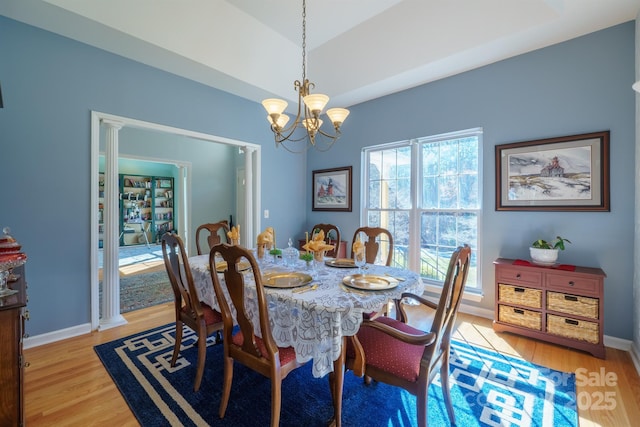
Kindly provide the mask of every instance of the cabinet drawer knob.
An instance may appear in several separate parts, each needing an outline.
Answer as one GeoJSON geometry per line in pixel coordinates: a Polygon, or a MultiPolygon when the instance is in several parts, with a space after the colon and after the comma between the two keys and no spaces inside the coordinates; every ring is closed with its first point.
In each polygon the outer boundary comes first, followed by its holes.
{"type": "Polygon", "coordinates": [[[579,322],[576,320],[565,318],[565,323],[572,325],[579,325],[579,322]]]}
{"type": "Polygon", "coordinates": [[[524,315],[524,310],[520,309],[517,309],[515,308],[513,309],[514,313],[522,315],[524,315]]]}
{"type": "Polygon", "coordinates": [[[576,296],[568,295],[564,295],[564,299],[568,301],[572,301],[574,302],[578,301],[578,298],[576,296]]]}
{"type": "Polygon", "coordinates": [[[525,289],[520,287],[515,287],[514,290],[514,292],[521,293],[525,292],[525,289]]]}
{"type": "Polygon", "coordinates": [[[569,285],[572,286],[576,285],[575,284],[574,281],[569,281],[569,285]]]}
{"type": "Polygon", "coordinates": [[[516,273],[516,278],[519,279],[521,278],[521,274],[519,272],[517,275],[516,273]]]}

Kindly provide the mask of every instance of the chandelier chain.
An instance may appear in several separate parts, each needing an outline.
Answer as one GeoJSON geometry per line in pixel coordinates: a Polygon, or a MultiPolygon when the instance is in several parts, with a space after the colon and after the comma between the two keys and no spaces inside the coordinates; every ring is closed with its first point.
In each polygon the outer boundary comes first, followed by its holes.
{"type": "Polygon", "coordinates": [[[306,79],[306,0],[303,0],[302,21],[302,78],[303,84],[306,79]]]}

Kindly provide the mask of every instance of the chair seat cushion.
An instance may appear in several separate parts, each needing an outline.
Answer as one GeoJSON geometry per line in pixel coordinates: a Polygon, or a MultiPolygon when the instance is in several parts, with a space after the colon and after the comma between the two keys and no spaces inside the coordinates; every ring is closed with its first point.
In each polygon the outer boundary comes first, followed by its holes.
{"type": "MultiPolygon", "coordinates": [[[[206,326],[207,325],[212,325],[217,323],[221,323],[223,321],[221,313],[215,310],[207,304],[201,303],[201,307],[203,311],[206,326]]],[[[188,307],[184,306],[182,308],[182,312],[186,314],[190,314],[189,313],[188,307]]]]}
{"type": "MultiPolygon", "coordinates": [[[[421,359],[426,346],[408,344],[378,330],[367,326],[363,324],[357,334],[358,339],[362,345],[366,360],[366,365],[376,368],[412,382],[416,382],[419,375],[421,359]]],[[[381,316],[374,321],[383,323],[396,329],[411,334],[424,334],[424,332],[390,317],[381,316]]],[[[353,355],[353,349],[348,349],[347,355],[353,355]]]]}
{"type": "MultiPolygon", "coordinates": [[[[284,366],[289,363],[295,361],[295,351],[293,347],[278,347],[279,353],[280,365],[284,366]]],[[[259,350],[265,359],[269,360],[269,355],[262,339],[256,336],[255,339],[259,350]]],[[[242,346],[244,339],[242,331],[238,331],[237,333],[233,335],[232,340],[233,344],[238,346],[242,346]]]]}

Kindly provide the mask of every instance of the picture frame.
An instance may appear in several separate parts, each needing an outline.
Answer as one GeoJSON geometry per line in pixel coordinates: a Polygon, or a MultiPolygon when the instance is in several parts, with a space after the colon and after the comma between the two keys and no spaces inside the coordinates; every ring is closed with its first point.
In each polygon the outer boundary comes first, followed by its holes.
{"type": "Polygon", "coordinates": [[[352,166],[329,169],[315,170],[312,173],[312,211],[335,211],[352,212],[352,166]]]}
{"type": "Polygon", "coordinates": [[[609,150],[610,130],[590,133],[505,144],[495,146],[496,178],[496,211],[610,211],[609,150]]]}

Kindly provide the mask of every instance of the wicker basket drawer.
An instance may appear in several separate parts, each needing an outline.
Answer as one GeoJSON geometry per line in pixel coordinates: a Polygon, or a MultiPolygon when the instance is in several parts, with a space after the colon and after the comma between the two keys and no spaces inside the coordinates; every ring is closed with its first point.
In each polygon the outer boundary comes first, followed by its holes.
{"type": "Polygon", "coordinates": [[[499,305],[498,320],[502,322],[537,330],[541,330],[541,313],[509,306],[499,305]]]}
{"type": "Polygon", "coordinates": [[[599,343],[599,334],[598,323],[595,322],[585,321],[548,314],[547,315],[547,332],[552,334],[596,344],[599,343]]]}
{"type": "Polygon", "coordinates": [[[549,291],[547,293],[547,309],[554,311],[586,317],[596,319],[598,318],[599,300],[595,298],[585,297],[549,291]]]}
{"type": "Polygon", "coordinates": [[[570,292],[581,293],[589,293],[595,295],[598,293],[598,280],[561,274],[546,274],[546,287],[552,289],[559,289],[566,290],[570,292]]]}
{"type": "Polygon", "coordinates": [[[498,294],[499,301],[516,305],[521,305],[534,308],[542,308],[542,291],[538,289],[534,289],[525,287],[521,287],[503,284],[499,283],[498,286],[499,289],[498,294]]]}

